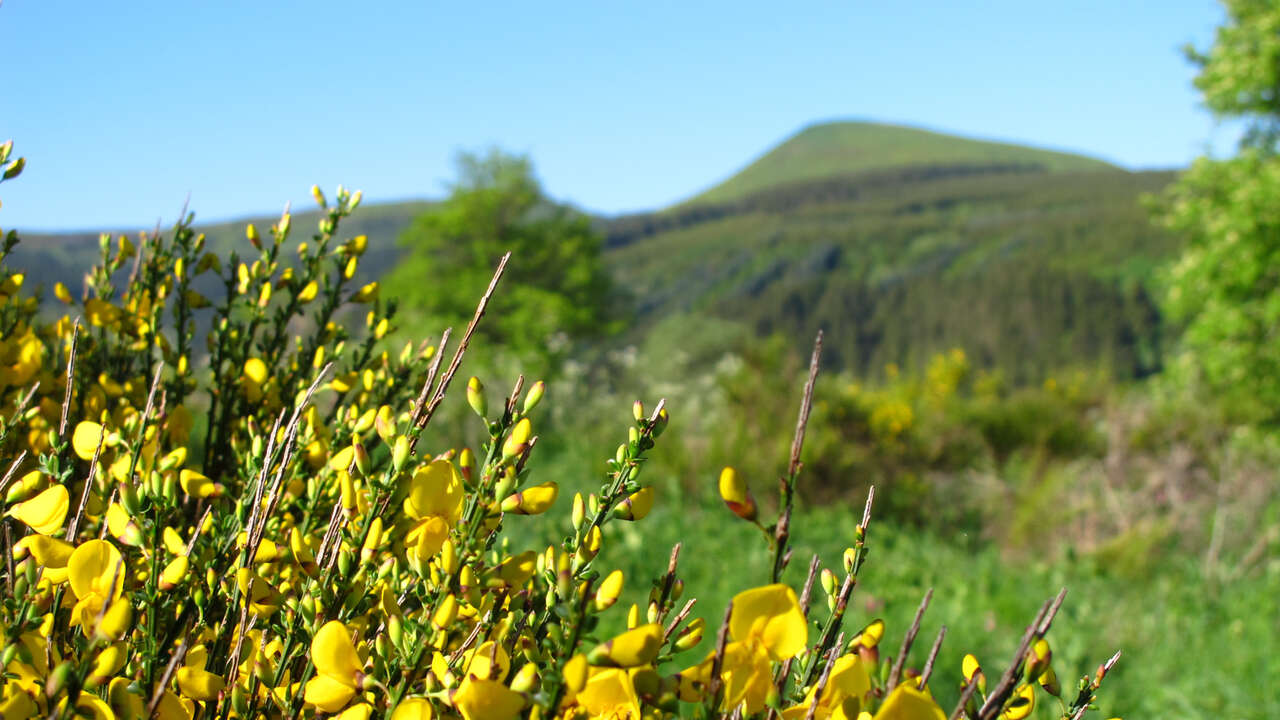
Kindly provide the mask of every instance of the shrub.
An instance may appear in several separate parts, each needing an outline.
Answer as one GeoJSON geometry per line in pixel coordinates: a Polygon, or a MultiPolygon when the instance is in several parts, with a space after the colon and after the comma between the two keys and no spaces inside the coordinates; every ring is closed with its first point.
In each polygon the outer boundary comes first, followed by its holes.
{"type": "MultiPolygon", "coordinates": [[[[558,482],[537,476],[535,422],[545,386],[517,380],[511,392],[497,396],[472,377],[464,394],[486,430],[481,448],[427,448],[427,429],[453,381],[489,293],[446,362],[448,337],[393,352],[383,346],[396,312],[375,284],[351,286],[367,239],[339,240],[338,229],[361,198],[340,188],[332,203],[314,189],[323,216],[311,238],[295,243],[289,214],[264,233],[249,225],[245,257],[211,255],[187,215],[166,235],[102,238],[100,260],[78,299],[60,285],[53,292],[67,312],[46,322],[38,297],[24,293],[22,273],[0,269],[0,339],[5,558],[0,620],[4,718],[226,717],[465,718],[713,716],[944,718],[929,691],[932,659],[919,674],[904,664],[916,630],[912,627],[893,656],[881,653],[882,621],[850,633],[844,613],[866,553],[870,500],[841,567],[822,569],[815,558],[801,594],[779,581],[790,553],[791,513],[808,410],[807,394],[774,522],[766,526],[745,482],[726,469],[719,490],[735,515],[758,525],[772,540],[770,582],[735,595],[710,650],[693,654],[708,633],[684,599],[677,545],[667,572],[651,582],[648,603],[625,609],[627,631],[603,637],[596,628],[631,579],[593,562],[618,525],[644,520],[655,499],[641,472],[669,420],[663,402],[649,412],[639,403],[596,493],[572,498],[562,543],[539,549],[515,548],[504,530],[547,514],[558,501],[558,482]],[[201,295],[192,284],[206,274],[217,278],[218,295],[201,295]]],[[[1005,673],[987,677],[974,658],[965,659],[962,711],[972,718],[1023,718],[1043,694],[1060,695],[1045,637],[1062,595],[1032,621],[1005,673]]],[[[1082,716],[1113,659],[1063,697],[1062,717],[1082,716]]]]}

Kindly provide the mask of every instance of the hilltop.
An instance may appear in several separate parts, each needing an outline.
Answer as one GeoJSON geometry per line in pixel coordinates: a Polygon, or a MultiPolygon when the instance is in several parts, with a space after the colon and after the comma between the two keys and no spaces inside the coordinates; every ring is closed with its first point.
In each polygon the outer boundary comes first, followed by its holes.
{"type": "Polygon", "coordinates": [[[867,122],[843,121],[810,125],[771,149],[725,181],[695,196],[687,203],[716,203],[739,199],[744,196],[781,185],[881,170],[964,165],[995,165],[1020,166],[1051,172],[1084,172],[1120,169],[1103,161],[1083,156],[1013,144],[973,139],[911,127],[867,122]]]}

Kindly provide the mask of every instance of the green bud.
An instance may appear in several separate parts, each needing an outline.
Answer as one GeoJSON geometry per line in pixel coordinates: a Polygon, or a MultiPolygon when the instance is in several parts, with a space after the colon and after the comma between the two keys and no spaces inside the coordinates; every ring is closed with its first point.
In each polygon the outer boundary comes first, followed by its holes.
{"type": "Polygon", "coordinates": [[[478,378],[473,376],[469,379],[466,389],[466,395],[468,403],[475,413],[483,419],[487,417],[487,402],[484,393],[484,389],[482,384],[478,378]]]}
{"type": "Polygon", "coordinates": [[[669,419],[669,415],[666,409],[664,407],[658,414],[652,429],[652,437],[656,438],[660,436],[667,426],[669,419]]]}
{"type": "Polygon", "coordinates": [[[342,576],[346,577],[350,575],[355,563],[355,554],[351,550],[347,549],[340,552],[338,559],[338,568],[342,576]]]}
{"type": "Polygon", "coordinates": [[[394,443],[392,453],[392,465],[394,470],[398,473],[402,471],[408,459],[410,451],[410,443],[407,436],[398,436],[394,443]]]}
{"type": "Polygon", "coordinates": [[[247,693],[241,684],[237,684],[233,686],[231,693],[231,700],[232,706],[239,717],[247,717],[249,713],[248,698],[247,693]]]}
{"type": "Polygon", "coordinates": [[[57,697],[65,692],[70,692],[77,683],[71,661],[64,661],[55,668],[48,677],[45,688],[46,697],[51,699],[57,697]]]}
{"type": "Polygon", "coordinates": [[[529,390],[526,395],[523,406],[523,413],[528,414],[537,406],[544,396],[545,390],[545,382],[540,380],[535,383],[529,390]]]}
{"type": "Polygon", "coordinates": [[[584,501],[581,493],[576,493],[573,500],[571,516],[572,525],[575,531],[580,531],[585,521],[586,510],[584,501]]]}
{"type": "Polygon", "coordinates": [[[638,422],[642,421],[645,417],[645,409],[643,404],[640,400],[636,400],[633,404],[633,418],[638,422]]]}
{"type": "Polygon", "coordinates": [[[515,489],[518,479],[513,467],[508,466],[498,480],[495,486],[495,499],[500,501],[505,498],[515,489]]]}
{"type": "Polygon", "coordinates": [[[370,455],[363,445],[363,444],[356,440],[353,445],[354,464],[358,472],[365,477],[369,477],[372,470],[371,459],[370,455]]]}
{"type": "Polygon", "coordinates": [[[403,621],[399,615],[392,614],[388,619],[387,624],[387,634],[393,644],[398,648],[403,648],[404,644],[404,628],[403,621]]]}
{"type": "Polygon", "coordinates": [[[9,180],[15,178],[20,174],[25,166],[25,158],[19,157],[8,165],[3,174],[3,180],[9,180]]]}

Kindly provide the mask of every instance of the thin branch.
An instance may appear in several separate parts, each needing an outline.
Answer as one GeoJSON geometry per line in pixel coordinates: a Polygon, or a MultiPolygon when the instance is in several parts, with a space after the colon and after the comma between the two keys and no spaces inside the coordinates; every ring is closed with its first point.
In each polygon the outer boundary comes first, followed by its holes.
{"type": "Polygon", "coordinates": [[[734,603],[730,602],[726,608],[721,626],[718,632],[716,645],[709,682],[708,695],[711,701],[711,707],[712,713],[720,705],[724,684],[721,676],[728,638],[730,622],[734,603]]]}
{"type": "Polygon", "coordinates": [[[77,353],[80,318],[77,317],[73,324],[71,342],[65,374],[65,389],[58,434],[60,438],[65,438],[66,429],[74,384],[74,370],[77,353]]]}
{"type": "Polygon", "coordinates": [[[978,674],[976,672],[973,677],[967,682],[958,701],[948,720],[960,720],[964,713],[966,706],[972,698],[977,689],[978,674]]]}
{"type": "Polygon", "coordinates": [[[936,637],[921,675],[920,682],[920,687],[923,688],[927,683],[932,673],[936,659],[941,647],[947,631],[946,625],[942,625],[936,637]]]}
{"type": "MultiPolygon", "coordinates": [[[[431,400],[415,423],[415,428],[420,430],[428,424],[442,401],[452,379],[459,367],[474,332],[485,313],[489,302],[503,274],[511,255],[509,251],[501,259],[487,289],[482,297],[458,347],[431,400]]],[[[416,444],[418,434],[411,442],[411,450],[416,444]]]]}
{"type": "Polygon", "coordinates": [[[932,598],[933,591],[931,587],[924,596],[918,608],[912,623],[903,639],[898,655],[893,665],[885,690],[890,693],[900,681],[907,657],[918,633],[923,616],[932,598]]]}

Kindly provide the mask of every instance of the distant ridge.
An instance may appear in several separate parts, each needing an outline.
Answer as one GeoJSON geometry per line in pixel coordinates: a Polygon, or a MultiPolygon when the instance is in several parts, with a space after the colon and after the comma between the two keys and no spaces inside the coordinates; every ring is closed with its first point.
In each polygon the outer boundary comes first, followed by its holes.
{"type": "Polygon", "coordinates": [[[893,168],[958,165],[1021,165],[1034,166],[1046,172],[1121,171],[1118,167],[1101,160],[1081,155],[971,138],[905,126],[859,121],[836,121],[809,125],[767,152],[725,181],[695,196],[684,204],[727,202],[777,185],[893,168]]]}

